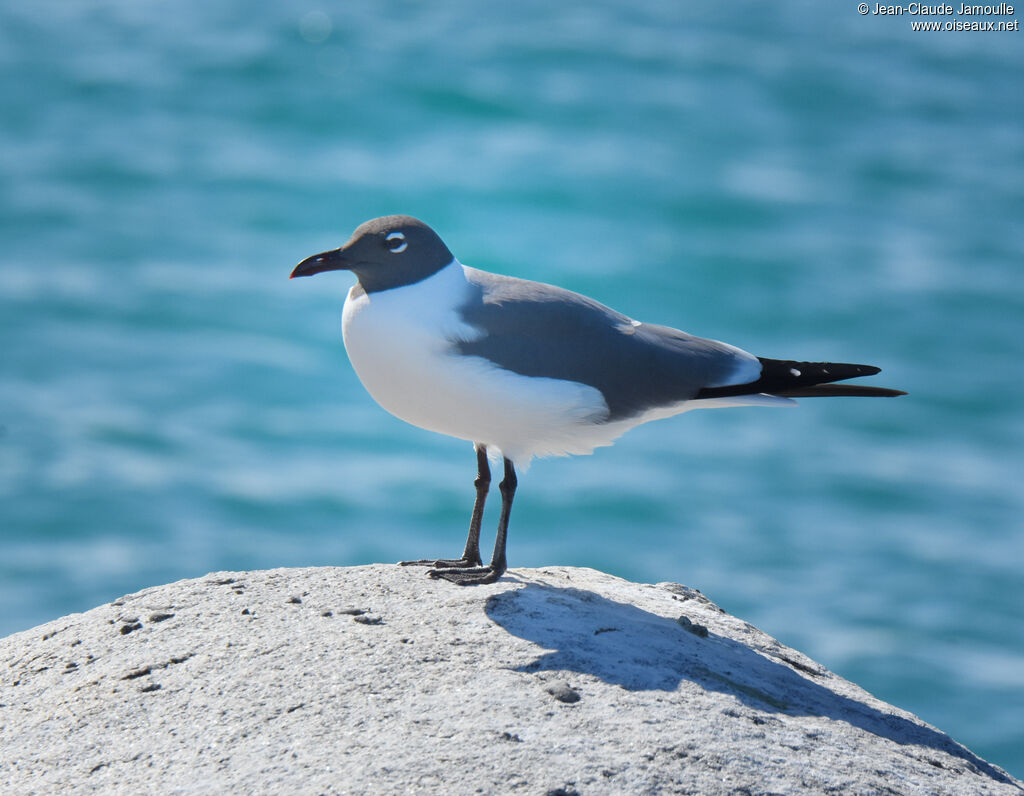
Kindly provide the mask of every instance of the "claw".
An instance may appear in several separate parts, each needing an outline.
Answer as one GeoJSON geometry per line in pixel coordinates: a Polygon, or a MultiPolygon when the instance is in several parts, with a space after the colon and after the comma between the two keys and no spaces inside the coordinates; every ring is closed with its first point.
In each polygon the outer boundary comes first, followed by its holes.
{"type": "Polygon", "coordinates": [[[497,581],[504,572],[504,568],[497,568],[490,566],[477,566],[466,569],[450,568],[432,569],[427,572],[428,576],[435,579],[443,579],[461,586],[490,584],[497,581]]]}
{"type": "Polygon", "coordinates": [[[399,566],[425,566],[442,569],[467,569],[481,566],[482,562],[479,558],[472,560],[462,558],[457,560],[449,559],[423,559],[397,562],[399,566]]]}

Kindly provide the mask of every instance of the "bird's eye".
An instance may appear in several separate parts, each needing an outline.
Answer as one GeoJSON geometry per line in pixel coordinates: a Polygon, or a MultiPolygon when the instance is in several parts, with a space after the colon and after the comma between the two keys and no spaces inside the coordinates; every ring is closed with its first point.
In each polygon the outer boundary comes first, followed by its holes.
{"type": "Polygon", "coordinates": [[[399,253],[403,251],[407,248],[408,244],[403,233],[401,232],[392,232],[385,237],[385,244],[391,253],[399,253]]]}

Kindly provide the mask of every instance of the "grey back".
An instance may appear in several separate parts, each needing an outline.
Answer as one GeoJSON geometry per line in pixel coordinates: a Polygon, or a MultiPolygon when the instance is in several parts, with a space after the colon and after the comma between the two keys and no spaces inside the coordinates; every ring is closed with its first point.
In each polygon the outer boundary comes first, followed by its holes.
{"type": "Polygon", "coordinates": [[[636,325],[631,319],[588,297],[554,286],[466,268],[473,295],[458,309],[463,320],[485,332],[478,339],[453,342],[461,354],[483,357],[502,368],[525,376],[564,379],[590,385],[601,392],[610,410],[608,421],[628,418],[652,408],[693,398],[703,387],[724,383],[743,361],[732,347],[666,327],[647,324],[636,325]]]}

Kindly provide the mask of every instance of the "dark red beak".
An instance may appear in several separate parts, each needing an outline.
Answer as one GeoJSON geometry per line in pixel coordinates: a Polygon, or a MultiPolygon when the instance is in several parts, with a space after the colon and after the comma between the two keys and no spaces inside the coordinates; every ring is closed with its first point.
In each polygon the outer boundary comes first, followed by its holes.
{"type": "Polygon", "coordinates": [[[336,270],[348,270],[350,265],[342,249],[340,248],[311,256],[300,262],[292,271],[289,278],[311,276],[325,271],[336,270]]]}

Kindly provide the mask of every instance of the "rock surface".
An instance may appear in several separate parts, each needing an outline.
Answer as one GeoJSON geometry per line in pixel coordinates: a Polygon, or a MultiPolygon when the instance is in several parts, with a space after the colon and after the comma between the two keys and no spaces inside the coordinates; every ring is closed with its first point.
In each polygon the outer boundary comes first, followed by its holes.
{"type": "Polygon", "coordinates": [[[1023,784],[905,711],[882,702],[719,608],[698,592],[678,584],[638,585],[590,569],[515,569],[494,585],[466,588],[426,578],[423,568],[376,566],[223,573],[156,587],[0,640],[0,789],[4,794],[96,792],[155,793],[503,793],[554,794],[693,793],[1022,794],[1023,784]]]}

